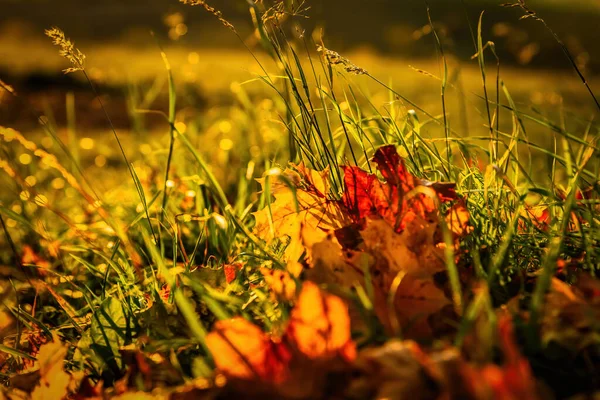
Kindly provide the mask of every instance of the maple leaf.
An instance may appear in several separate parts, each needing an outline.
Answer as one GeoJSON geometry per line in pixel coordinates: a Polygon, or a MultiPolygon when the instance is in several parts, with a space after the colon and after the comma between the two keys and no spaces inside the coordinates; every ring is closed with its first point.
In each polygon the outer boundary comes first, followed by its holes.
{"type": "Polygon", "coordinates": [[[285,335],[295,346],[299,351],[311,359],[333,358],[337,355],[348,361],[352,361],[356,355],[355,343],[351,340],[350,323],[348,309],[345,304],[340,298],[321,291],[317,285],[311,282],[305,282],[297,303],[292,311],[290,321],[285,335]]]}
{"type": "Polygon", "coordinates": [[[373,159],[386,182],[382,182],[374,175],[368,173],[357,167],[344,166],[344,173],[345,191],[342,202],[356,223],[364,227],[367,218],[382,218],[392,226],[396,232],[403,232],[409,225],[422,224],[433,221],[437,211],[436,198],[443,203],[457,198],[453,183],[437,183],[420,180],[409,173],[394,146],[388,145],[377,150],[373,159]]]}
{"type": "Polygon", "coordinates": [[[276,383],[284,381],[288,375],[288,364],[292,355],[285,345],[280,342],[276,342],[258,327],[245,319],[238,317],[233,319],[218,321],[215,325],[213,331],[207,335],[206,340],[207,345],[213,355],[216,366],[224,374],[229,377],[246,380],[255,379],[276,383]]]}
{"type": "Polygon", "coordinates": [[[406,230],[401,234],[395,233],[390,225],[382,220],[368,221],[367,227],[361,233],[364,240],[362,251],[354,252],[348,260],[358,270],[369,269],[374,292],[375,311],[381,322],[391,331],[396,333],[399,328],[406,337],[419,337],[431,336],[430,317],[440,312],[451,303],[442,289],[438,288],[434,282],[433,275],[446,269],[443,259],[443,250],[433,246],[433,229],[429,233],[428,245],[423,245],[422,240],[418,238],[417,243],[421,242],[416,248],[410,246],[412,238],[406,230]]]}
{"type": "Polygon", "coordinates": [[[452,304],[442,289],[438,288],[433,280],[430,276],[424,276],[417,273],[409,273],[403,277],[395,292],[393,299],[394,314],[403,328],[402,332],[405,337],[420,338],[426,337],[432,335],[432,326],[429,319],[434,316],[441,313],[444,308],[452,304]]]}
{"type": "Polygon", "coordinates": [[[348,288],[358,285],[366,285],[365,274],[367,270],[374,290],[374,310],[383,324],[393,333],[398,328],[392,325],[397,320],[402,328],[411,327],[405,333],[412,337],[420,335],[431,335],[430,318],[443,310],[450,302],[442,289],[438,288],[434,282],[433,276],[438,273],[445,273],[444,249],[436,245],[435,235],[440,225],[433,223],[413,228],[411,224],[401,233],[396,233],[390,224],[381,219],[367,219],[365,228],[359,232],[362,241],[358,249],[353,251],[344,251],[335,237],[329,237],[313,246],[313,267],[307,272],[307,278],[316,282],[340,285],[348,288]]]}
{"type": "MultiPolygon", "coordinates": [[[[314,239],[324,238],[327,231],[342,227],[345,223],[345,217],[341,212],[338,203],[328,199],[327,195],[329,191],[328,178],[328,171],[319,172],[311,170],[300,164],[284,171],[280,176],[269,176],[269,191],[276,199],[262,210],[254,213],[256,219],[255,232],[257,236],[268,242],[277,239],[288,237],[289,241],[284,254],[284,260],[294,262],[299,260],[305,250],[302,239],[302,229],[309,229],[314,239]],[[293,185],[292,189],[288,184],[293,185]]],[[[259,180],[264,190],[267,190],[267,178],[259,180]]]]}

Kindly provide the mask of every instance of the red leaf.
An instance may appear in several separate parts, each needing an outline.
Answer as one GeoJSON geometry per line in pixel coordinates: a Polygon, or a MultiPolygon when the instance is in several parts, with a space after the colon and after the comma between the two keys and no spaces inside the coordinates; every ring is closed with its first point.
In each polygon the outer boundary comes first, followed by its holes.
{"type": "Polygon", "coordinates": [[[223,269],[225,276],[227,284],[229,284],[236,279],[237,272],[241,269],[241,265],[229,264],[224,264],[223,269]]]}
{"type": "Polygon", "coordinates": [[[422,181],[409,173],[394,146],[384,146],[375,153],[373,160],[386,181],[381,183],[376,176],[368,173],[357,167],[344,167],[346,191],[342,201],[356,224],[363,227],[366,218],[382,218],[392,225],[397,233],[404,230],[408,224],[416,218],[429,219],[431,213],[436,212],[437,208],[434,200],[436,196],[443,202],[455,199],[456,195],[453,184],[444,184],[422,181]],[[421,187],[418,191],[414,191],[417,187],[421,187]]]}
{"type": "Polygon", "coordinates": [[[395,186],[400,188],[402,192],[406,193],[418,185],[416,178],[408,173],[404,164],[393,145],[389,145],[378,149],[373,158],[373,160],[377,165],[380,172],[389,185],[395,186]]]}

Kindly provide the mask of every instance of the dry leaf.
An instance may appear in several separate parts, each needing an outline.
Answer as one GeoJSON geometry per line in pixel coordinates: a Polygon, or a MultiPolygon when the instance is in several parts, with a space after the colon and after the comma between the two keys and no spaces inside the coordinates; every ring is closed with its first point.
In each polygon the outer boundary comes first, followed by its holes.
{"type": "Polygon", "coordinates": [[[71,382],[71,376],[64,371],[64,360],[67,354],[67,347],[60,342],[57,338],[52,342],[48,343],[41,346],[37,356],[37,360],[39,364],[40,381],[31,394],[33,400],[55,400],[65,398],[68,394],[68,389],[71,382]]]}
{"type": "Polygon", "coordinates": [[[242,265],[240,263],[237,263],[233,264],[224,264],[223,269],[227,284],[229,284],[234,281],[236,277],[238,272],[242,269],[242,265]]]}
{"type": "Polygon", "coordinates": [[[600,327],[597,323],[600,319],[600,286],[596,279],[586,274],[580,274],[578,281],[575,285],[571,286],[553,277],[551,288],[546,296],[546,301],[541,320],[541,330],[542,342],[547,345],[552,342],[559,344],[566,348],[581,350],[587,347],[597,345],[600,332],[600,327]]]}
{"type": "MultiPolygon", "coordinates": [[[[309,169],[300,164],[295,170],[289,169],[283,172],[284,180],[275,176],[270,177],[269,191],[276,199],[262,210],[254,213],[256,220],[255,232],[257,236],[268,242],[276,239],[289,238],[289,243],[285,250],[285,261],[295,262],[299,260],[305,250],[302,240],[302,229],[308,229],[315,241],[325,238],[329,230],[340,228],[344,223],[344,218],[337,203],[328,199],[327,194],[328,190],[327,179],[328,171],[320,173],[309,169]],[[286,184],[285,180],[294,185],[294,191],[286,184]]],[[[259,180],[265,191],[267,183],[266,178],[259,180]]]]}
{"type": "Polygon", "coordinates": [[[228,377],[246,380],[255,379],[276,383],[284,381],[288,375],[288,364],[292,355],[283,343],[273,341],[271,337],[262,331],[259,327],[240,317],[228,320],[218,321],[215,325],[214,330],[206,336],[206,342],[213,356],[217,368],[228,377]]]}
{"type": "Polygon", "coordinates": [[[374,175],[368,173],[357,167],[344,167],[344,173],[345,191],[342,202],[356,223],[364,227],[367,218],[382,218],[392,226],[396,232],[402,232],[410,225],[414,225],[415,220],[420,224],[424,221],[434,222],[437,209],[436,198],[442,201],[448,201],[456,198],[453,184],[438,185],[434,183],[421,181],[409,173],[394,146],[384,146],[375,153],[373,160],[386,181],[382,182],[374,175]],[[436,186],[441,192],[435,191],[436,186]]]}
{"type": "Polygon", "coordinates": [[[403,276],[400,283],[395,291],[393,305],[395,309],[387,311],[397,318],[402,328],[402,333],[405,337],[416,338],[423,338],[431,336],[432,332],[432,325],[428,319],[438,313],[451,303],[442,290],[437,287],[431,277],[413,272],[403,276]]]}
{"type": "Polygon", "coordinates": [[[486,365],[479,369],[465,364],[461,372],[474,398],[483,400],[492,398],[501,400],[540,399],[536,381],[531,370],[528,360],[520,354],[514,338],[512,321],[509,315],[502,315],[498,324],[498,334],[504,360],[503,365],[486,365]]]}
{"type": "Polygon", "coordinates": [[[271,269],[265,267],[261,267],[260,271],[264,278],[267,285],[274,295],[276,299],[287,301],[291,301],[296,298],[296,282],[288,272],[283,270],[271,269]]]}
{"type": "MultiPolygon", "coordinates": [[[[532,226],[540,230],[545,231],[549,230],[550,222],[550,216],[548,207],[544,206],[526,206],[521,212],[521,216],[526,220],[531,221],[532,226]]],[[[522,218],[518,222],[518,228],[519,232],[525,232],[528,227],[526,223],[522,218]]]]}
{"type": "Polygon", "coordinates": [[[355,374],[356,378],[350,382],[345,398],[356,399],[406,399],[417,400],[440,399],[445,398],[440,396],[441,388],[429,373],[430,368],[424,367],[425,356],[417,344],[411,341],[392,340],[379,347],[366,349],[360,353],[355,364],[356,370],[355,374]]]}
{"type": "Polygon", "coordinates": [[[350,321],[346,304],[339,298],[321,291],[315,283],[305,282],[297,303],[292,311],[289,325],[286,332],[286,336],[295,346],[298,350],[309,358],[313,359],[332,358],[338,355],[348,361],[352,361],[356,354],[355,343],[351,340],[350,321]]]}
{"type": "Polygon", "coordinates": [[[52,268],[50,262],[34,251],[32,247],[28,245],[24,245],[22,250],[23,252],[21,259],[22,264],[28,265],[35,265],[39,267],[38,273],[43,276],[47,273],[43,270],[52,268]]]}

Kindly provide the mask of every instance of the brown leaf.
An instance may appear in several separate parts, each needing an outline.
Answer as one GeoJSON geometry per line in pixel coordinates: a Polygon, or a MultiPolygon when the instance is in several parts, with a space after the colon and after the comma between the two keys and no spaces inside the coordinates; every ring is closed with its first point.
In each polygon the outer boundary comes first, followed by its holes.
{"type": "Polygon", "coordinates": [[[596,279],[586,274],[580,274],[578,281],[575,285],[571,286],[554,277],[550,290],[546,296],[546,301],[541,320],[541,334],[543,343],[547,344],[554,342],[567,348],[581,350],[589,346],[597,345],[600,332],[597,322],[600,318],[600,297],[596,292],[600,293],[600,288],[596,279]]]}
{"type": "Polygon", "coordinates": [[[387,310],[392,314],[391,318],[396,317],[402,328],[402,332],[405,337],[414,338],[424,338],[432,336],[432,326],[429,320],[430,318],[440,312],[451,303],[443,291],[436,286],[431,276],[424,275],[414,272],[405,275],[401,279],[400,283],[395,291],[393,305],[393,310],[387,310]]]}
{"type": "Polygon", "coordinates": [[[421,400],[440,399],[441,388],[432,378],[423,364],[425,355],[415,342],[409,341],[390,340],[380,347],[366,349],[360,353],[355,364],[355,379],[349,383],[346,398],[355,399],[408,399],[421,400]]]}

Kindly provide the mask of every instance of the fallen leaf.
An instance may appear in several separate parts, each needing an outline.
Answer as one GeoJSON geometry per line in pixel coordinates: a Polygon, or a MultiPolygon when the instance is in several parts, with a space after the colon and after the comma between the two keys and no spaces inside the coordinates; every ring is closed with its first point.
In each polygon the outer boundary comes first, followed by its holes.
{"type": "Polygon", "coordinates": [[[259,270],[263,276],[268,287],[278,300],[291,301],[296,298],[296,282],[292,277],[289,272],[277,269],[271,269],[263,267],[259,270]]]}
{"type": "Polygon", "coordinates": [[[39,267],[38,272],[43,276],[47,272],[43,271],[51,268],[50,262],[34,251],[32,247],[28,245],[24,245],[22,250],[21,263],[27,265],[35,265],[39,267]]]}
{"type": "Polygon", "coordinates": [[[326,237],[328,231],[342,227],[345,223],[345,217],[342,213],[337,202],[329,200],[327,196],[328,188],[325,171],[320,173],[309,169],[302,164],[286,170],[282,174],[285,178],[273,176],[259,180],[264,190],[268,189],[276,199],[262,210],[254,213],[256,220],[255,232],[257,236],[268,242],[287,237],[289,241],[284,254],[285,261],[295,262],[299,260],[305,250],[302,240],[302,230],[310,230],[315,240],[326,237]],[[288,183],[294,186],[289,188],[288,183]]]}
{"type": "Polygon", "coordinates": [[[425,356],[419,346],[413,341],[392,340],[379,347],[366,349],[360,353],[354,366],[355,370],[354,379],[349,383],[345,398],[356,399],[409,399],[422,400],[447,398],[440,395],[443,389],[433,378],[429,372],[430,368],[425,367],[425,356]]]}
{"type": "Polygon", "coordinates": [[[553,342],[569,349],[576,349],[580,351],[588,347],[598,346],[600,334],[600,327],[597,323],[600,319],[600,286],[595,278],[583,273],[578,276],[578,283],[570,285],[554,277],[550,289],[547,294],[541,320],[541,335],[542,341],[546,346],[553,342]]]}
{"type": "Polygon", "coordinates": [[[412,338],[423,338],[432,336],[432,325],[429,319],[439,313],[447,306],[451,305],[450,301],[442,290],[438,288],[430,276],[414,272],[406,274],[402,277],[400,283],[392,294],[393,298],[393,310],[385,310],[392,314],[391,318],[397,318],[400,324],[402,333],[405,337],[412,338]]]}
{"type": "Polygon", "coordinates": [[[314,359],[332,358],[338,355],[348,361],[352,361],[356,355],[355,343],[351,340],[350,321],[347,305],[339,298],[321,291],[315,283],[305,282],[296,305],[292,311],[290,321],[286,333],[287,339],[291,341],[299,351],[309,358],[314,359]]]}
{"type": "Polygon", "coordinates": [[[503,314],[498,323],[498,336],[504,359],[502,365],[489,364],[479,368],[464,363],[461,373],[473,396],[477,399],[488,399],[513,400],[528,399],[535,400],[540,398],[538,387],[527,359],[520,354],[514,339],[512,320],[510,316],[503,314]]]}
{"type": "Polygon", "coordinates": [[[276,383],[284,381],[288,375],[288,364],[292,355],[283,343],[273,341],[271,337],[265,333],[258,327],[245,319],[239,317],[233,319],[218,321],[212,332],[207,335],[206,342],[213,356],[217,368],[227,377],[245,380],[258,379],[269,382],[276,383]]]}
{"type": "Polygon", "coordinates": [[[37,356],[40,378],[39,382],[31,394],[32,400],[42,400],[46,399],[50,400],[63,399],[68,395],[68,389],[71,382],[71,376],[64,371],[64,361],[67,354],[67,347],[60,342],[57,338],[52,342],[48,343],[41,346],[37,356]]]}
{"type": "Polygon", "coordinates": [[[550,216],[549,212],[548,207],[544,206],[527,206],[522,209],[521,214],[522,219],[518,220],[518,228],[519,232],[523,232],[527,231],[528,225],[526,221],[530,221],[531,225],[537,229],[544,231],[546,231],[549,229],[550,221],[550,216]]]}
{"type": "Polygon", "coordinates": [[[437,211],[436,197],[443,201],[451,200],[455,194],[452,183],[444,187],[437,186],[441,192],[437,193],[435,189],[435,183],[421,181],[408,172],[404,163],[398,154],[394,146],[384,146],[377,150],[373,159],[386,182],[382,182],[374,175],[368,173],[357,167],[344,167],[344,173],[345,191],[342,202],[356,223],[364,227],[367,218],[381,218],[385,220],[392,226],[396,232],[402,232],[414,220],[419,220],[431,221],[437,211]]]}
{"type": "Polygon", "coordinates": [[[223,269],[227,284],[229,284],[234,281],[237,275],[238,271],[240,271],[242,267],[242,265],[238,263],[234,264],[224,264],[223,269]]]}

